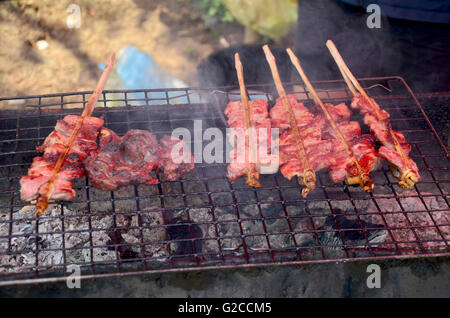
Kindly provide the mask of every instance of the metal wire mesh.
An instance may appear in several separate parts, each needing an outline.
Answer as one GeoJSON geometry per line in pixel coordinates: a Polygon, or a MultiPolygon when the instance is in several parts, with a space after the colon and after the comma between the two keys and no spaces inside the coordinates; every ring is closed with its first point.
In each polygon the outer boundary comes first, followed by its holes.
{"type": "MultiPolygon", "coordinates": [[[[197,163],[195,170],[177,181],[167,181],[159,173],[155,174],[160,183],[156,185],[131,185],[112,192],[100,191],[92,187],[86,178],[75,181],[74,186],[77,196],[73,201],[56,203],[45,216],[36,219],[34,209],[21,200],[19,180],[37,154],[35,147],[53,130],[57,120],[68,114],[80,114],[91,92],[72,93],[0,99],[0,169],[0,283],[23,282],[40,279],[62,279],[69,274],[72,265],[80,266],[84,277],[184,270],[376,258],[384,258],[450,254],[449,158],[448,153],[412,92],[400,77],[361,79],[368,91],[391,116],[393,128],[402,132],[412,147],[411,156],[419,166],[422,179],[410,192],[400,188],[386,166],[373,174],[376,189],[370,194],[357,187],[332,183],[326,171],[318,173],[317,189],[304,200],[295,180],[288,181],[280,173],[261,176],[262,189],[248,188],[242,177],[231,184],[225,176],[226,163],[197,163]]],[[[130,129],[147,129],[160,138],[178,127],[188,128],[192,135],[210,128],[226,129],[223,111],[228,101],[239,97],[230,88],[202,89],[178,89],[119,91],[105,91],[93,116],[103,116],[107,127],[122,135],[130,129]],[[193,119],[201,120],[201,129],[193,123],[193,119]]],[[[342,81],[313,82],[324,102],[349,102],[351,97],[342,81]]],[[[272,106],[276,97],[273,85],[248,86],[250,98],[266,98],[272,106]]],[[[312,110],[314,105],[299,83],[287,83],[286,90],[295,94],[312,110]]],[[[194,154],[209,142],[202,140],[197,148],[195,139],[191,144],[194,154]]],[[[353,117],[367,131],[356,113],[353,117]]]]}

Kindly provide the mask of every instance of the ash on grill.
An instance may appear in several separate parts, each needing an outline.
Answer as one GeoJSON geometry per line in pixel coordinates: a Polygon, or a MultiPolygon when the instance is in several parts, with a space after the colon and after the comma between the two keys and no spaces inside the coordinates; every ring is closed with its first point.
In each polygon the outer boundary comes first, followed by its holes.
{"type": "MultiPolygon", "coordinates": [[[[118,259],[140,259],[146,257],[155,262],[164,261],[171,255],[187,255],[200,254],[205,259],[217,258],[223,250],[239,256],[243,255],[241,232],[233,207],[215,208],[215,216],[219,223],[217,234],[210,208],[190,209],[188,215],[184,209],[174,210],[163,217],[163,213],[155,207],[139,212],[93,216],[89,223],[89,217],[65,208],[63,217],[60,206],[55,205],[48,216],[40,219],[38,234],[36,230],[36,218],[30,219],[35,207],[28,206],[15,213],[11,241],[11,255],[0,255],[0,273],[25,271],[36,267],[36,239],[39,247],[38,262],[40,267],[49,269],[69,263],[113,263],[118,259]],[[220,246],[216,237],[222,238],[220,246]],[[64,226],[64,247],[63,242],[63,222],[64,226]]],[[[330,216],[328,203],[324,201],[309,202],[308,206],[311,214],[293,218],[295,236],[287,234],[286,218],[280,216],[283,212],[270,204],[261,204],[262,214],[269,213],[265,222],[266,229],[273,233],[268,241],[258,212],[253,205],[239,209],[243,232],[248,234],[245,240],[248,250],[256,252],[271,249],[293,248],[294,237],[298,246],[308,249],[319,244],[328,248],[327,257],[345,257],[343,247],[367,249],[367,242],[372,246],[389,250],[400,249],[401,253],[415,253],[424,249],[430,251],[447,250],[442,238],[450,242],[450,215],[444,211],[430,214],[419,208],[425,204],[432,210],[445,210],[447,204],[438,197],[423,192],[424,203],[410,191],[401,194],[400,199],[380,197],[376,199],[378,209],[372,200],[355,200],[353,205],[348,201],[333,201],[334,214],[330,216]],[[360,212],[356,215],[355,208],[360,212]]],[[[9,233],[9,223],[0,223],[0,237],[6,237],[9,233]]],[[[8,250],[8,241],[3,239],[0,244],[0,251],[8,250]]],[[[301,208],[297,206],[291,213],[297,216],[301,208]]],[[[267,196],[268,200],[277,198],[267,196]]]]}

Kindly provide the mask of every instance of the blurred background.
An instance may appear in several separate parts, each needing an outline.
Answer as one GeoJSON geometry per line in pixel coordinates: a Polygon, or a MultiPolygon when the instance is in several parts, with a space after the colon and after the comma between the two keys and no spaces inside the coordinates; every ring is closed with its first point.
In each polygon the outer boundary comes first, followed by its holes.
{"type": "MultiPolygon", "coordinates": [[[[111,0],[107,1],[73,0],[56,1],[46,0],[21,0],[19,1],[0,1],[0,96],[11,96],[92,90],[100,74],[99,63],[105,62],[112,51],[118,53],[127,46],[146,54],[162,69],[191,86],[197,85],[197,76],[196,67],[201,60],[213,52],[231,45],[245,42],[245,28],[232,16],[222,0],[111,0]],[[80,27],[69,27],[76,20],[76,10],[70,11],[70,4],[76,4],[80,10],[80,27]]],[[[296,17],[295,9],[292,14],[296,17]]]]}
{"type": "MultiPolygon", "coordinates": [[[[119,54],[116,70],[106,88],[155,88],[206,85],[196,68],[206,58],[216,52],[225,52],[203,71],[207,75],[206,84],[228,84],[233,81],[227,78],[216,81],[222,75],[210,70],[225,68],[234,74],[234,66],[229,64],[236,45],[257,44],[258,51],[263,42],[282,48],[293,47],[303,63],[305,70],[312,79],[339,79],[340,75],[325,46],[327,38],[333,39],[357,77],[401,75],[419,91],[449,91],[450,21],[450,1],[350,0],[254,0],[100,0],[96,1],[82,0],[26,0],[8,1],[0,0],[0,97],[17,96],[90,90],[94,88],[104,62],[113,51],[119,54]],[[367,21],[377,22],[366,9],[373,2],[381,7],[381,28],[368,28],[367,21]]],[[[248,78],[266,78],[257,72],[267,72],[268,68],[261,52],[244,59],[248,78]]],[[[281,55],[280,66],[284,63],[281,55]]]]}

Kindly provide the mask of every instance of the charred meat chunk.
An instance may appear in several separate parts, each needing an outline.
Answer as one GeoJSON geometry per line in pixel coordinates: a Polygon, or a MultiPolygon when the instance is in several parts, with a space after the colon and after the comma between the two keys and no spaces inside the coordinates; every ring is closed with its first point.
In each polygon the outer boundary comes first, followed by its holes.
{"type": "Polygon", "coordinates": [[[142,130],[129,130],[121,139],[116,133],[111,130],[106,128],[102,128],[99,142],[101,147],[98,151],[91,153],[89,157],[85,160],[85,169],[88,177],[93,186],[99,189],[112,191],[122,186],[139,183],[152,184],[157,184],[157,179],[150,176],[150,172],[158,165],[157,157],[158,143],[156,137],[148,131],[142,130]]]}

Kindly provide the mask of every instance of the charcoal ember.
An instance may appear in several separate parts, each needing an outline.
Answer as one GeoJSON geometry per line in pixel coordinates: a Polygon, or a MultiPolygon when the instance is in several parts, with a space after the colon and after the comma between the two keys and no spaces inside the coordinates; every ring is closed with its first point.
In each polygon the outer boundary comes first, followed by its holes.
{"type": "Polygon", "coordinates": [[[333,248],[336,247],[341,248],[342,245],[350,246],[355,248],[367,245],[367,242],[372,243],[379,240],[380,236],[383,240],[386,234],[381,225],[368,223],[359,219],[355,216],[347,216],[338,215],[334,216],[328,216],[322,226],[318,228],[318,236],[322,244],[333,248]]]}
{"type": "Polygon", "coordinates": [[[169,238],[172,241],[170,245],[171,253],[175,255],[190,255],[196,253],[200,253],[202,250],[202,241],[203,233],[199,226],[188,220],[187,215],[184,210],[180,210],[173,213],[169,218],[168,222],[169,226],[167,227],[169,238]]]}
{"type": "Polygon", "coordinates": [[[116,227],[112,227],[109,231],[109,236],[118,244],[124,245],[119,251],[121,257],[126,258],[130,256],[143,258],[144,257],[152,257],[156,259],[163,258],[168,256],[167,246],[164,242],[167,238],[166,231],[164,227],[164,222],[162,214],[157,208],[145,209],[140,213],[116,214],[116,227]]]}
{"type": "Polygon", "coordinates": [[[202,233],[200,238],[204,239],[201,242],[201,251],[204,255],[205,258],[211,258],[219,256],[219,246],[217,238],[216,228],[213,223],[213,217],[211,209],[207,208],[194,208],[189,210],[189,216],[191,221],[196,224],[199,230],[198,233],[202,233]]]}
{"type": "Polygon", "coordinates": [[[166,230],[164,227],[164,222],[162,212],[155,209],[148,209],[143,211],[139,216],[137,215],[133,216],[131,223],[133,229],[128,233],[139,238],[142,232],[144,246],[144,250],[147,257],[156,257],[158,258],[168,256],[167,244],[161,242],[168,240],[167,239],[166,230]],[[142,230],[138,229],[140,226],[142,230]]]}
{"type": "Polygon", "coordinates": [[[295,247],[293,235],[289,234],[272,234],[269,238],[270,247],[273,249],[286,249],[293,248],[295,247]]]}
{"type": "Polygon", "coordinates": [[[372,201],[367,210],[373,213],[365,217],[375,223],[381,224],[391,228],[388,232],[385,242],[384,247],[393,249],[396,245],[402,253],[409,254],[423,251],[432,251],[447,250],[448,247],[443,240],[450,241],[450,215],[447,204],[441,196],[435,196],[429,193],[422,193],[423,201],[418,197],[416,192],[412,191],[405,191],[399,195],[401,199],[389,198],[378,198],[376,201],[381,211],[387,213],[382,213],[383,218],[372,201]],[[422,212],[427,210],[433,208],[434,212],[422,212]],[[402,242],[404,243],[391,244],[395,242],[402,242]],[[402,208],[408,212],[403,212],[402,208]],[[422,241],[420,244],[416,241],[422,241]]]}
{"type": "Polygon", "coordinates": [[[82,253],[84,260],[84,262],[88,263],[93,262],[102,262],[116,260],[116,252],[108,247],[110,241],[110,237],[106,233],[102,231],[103,232],[92,232],[92,247],[89,241],[84,244],[85,249],[82,249],[82,253]]]}
{"type": "Polygon", "coordinates": [[[319,244],[319,239],[314,232],[315,229],[319,227],[323,227],[326,221],[326,217],[314,217],[304,216],[306,217],[301,217],[297,223],[295,229],[294,227],[295,237],[296,241],[299,246],[311,246],[309,245],[318,246],[319,244]]]}
{"type": "Polygon", "coordinates": [[[217,207],[215,208],[215,212],[216,220],[219,222],[235,220],[237,220],[237,217],[236,210],[234,207],[230,206],[225,206],[221,207],[217,207]]]}
{"type": "MultiPolygon", "coordinates": [[[[63,218],[60,205],[51,205],[47,211],[45,217],[38,219],[38,234],[36,234],[36,220],[35,215],[36,211],[34,206],[27,206],[13,214],[11,249],[10,255],[0,255],[0,272],[19,272],[28,270],[36,267],[36,252],[38,251],[37,265],[41,269],[52,269],[64,264],[63,246],[65,251],[66,263],[82,263],[91,261],[90,256],[91,250],[95,259],[100,261],[115,260],[116,256],[112,254],[106,245],[104,232],[94,230],[109,228],[112,224],[112,218],[108,216],[91,217],[91,226],[93,230],[90,235],[88,216],[72,211],[65,207],[63,218]],[[64,236],[65,246],[63,244],[63,223],[64,225],[64,236]]],[[[9,222],[0,222],[0,236],[9,236],[9,222]]],[[[2,239],[0,243],[1,250],[8,251],[8,240],[2,239]]]]}
{"type": "Polygon", "coordinates": [[[106,214],[95,216],[87,216],[82,213],[76,213],[65,209],[64,214],[68,218],[65,218],[66,226],[66,231],[75,231],[74,233],[65,236],[67,253],[67,262],[80,262],[80,257],[82,262],[91,263],[91,255],[94,262],[95,261],[104,262],[116,260],[117,258],[106,231],[113,223],[113,216],[106,214]]]}
{"type": "Polygon", "coordinates": [[[237,222],[231,221],[227,221],[229,222],[224,222],[218,223],[218,232],[220,237],[223,237],[220,242],[221,244],[221,248],[225,251],[229,252],[233,252],[241,254],[244,251],[241,249],[243,242],[241,236],[239,225],[237,222]]]}
{"type": "MultiPolygon", "coordinates": [[[[11,246],[10,255],[0,255],[0,272],[21,271],[36,267],[36,250],[39,249],[38,259],[39,265],[45,268],[49,268],[63,263],[62,244],[62,238],[61,234],[55,234],[52,232],[61,232],[61,223],[60,219],[50,218],[39,222],[39,236],[34,235],[36,231],[35,211],[34,207],[28,206],[13,214],[14,220],[12,225],[11,242],[11,246]],[[46,251],[46,249],[56,249],[60,249],[56,251],[46,251]]],[[[0,236],[9,236],[9,222],[0,223],[0,236]]],[[[57,207],[51,207],[49,216],[54,217],[58,215],[58,211],[57,207]]],[[[8,250],[8,240],[2,240],[1,245],[1,249],[5,251],[8,250]]]]}
{"type": "Polygon", "coordinates": [[[368,251],[368,243],[372,246],[377,246],[377,243],[384,241],[386,236],[386,231],[384,231],[382,225],[368,223],[362,220],[355,215],[341,215],[342,211],[337,210],[335,215],[308,217],[302,218],[297,224],[295,237],[297,245],[305,248],[303,253],[305,258],[321,258],[323,253],[329,258],[339,258],[346,257],[346,252],[343,246],[348,246],[347,250],[354,254],[360,253],[362,257],[363,250],[368,251]]]}
{"type": "Polygon", "coordinates": [[[331,211],[327,201],[318,201],[309,203],[310,212],[315,216],[300,218],[295,228],[297,244],[302,246],[315,245],[323,245],[338,246],[343,244],[341,237],[348,243],[357,246],[363,246],[368,240],[373,247],[381,247],[393,250],[397,245],[401,253],[411,254],[423,251],[432,251],[449,249],[444,240],[450,240],[450,215],[447,204],[441,196],[437,196],[427,193],[422,193],[423,199],[419,198],[415,191],[405,191],[399,194],[399,199],[386,197],[386,195],[374,195],[374,200],[336,201],[332,202],[334,215],[330,215],[331,211]],[[340,229],[345,229],[339,234],[337,230],[337,223],[340,229]],[[427,208],[435,210],[429,213],[425,212],[427,208]],[[314,228],[318,231],[317,235],[313,232],[314,228]],[[354,208],[360,212],[356,214],[354,208]]]}
{"type": "Polygon", "coordinates": [[[331,203],[331,208],[328,201],[316,201],[308,202],[308,207],[312,213],[322,213],[327,214],[331,213],[331,209],[338,211],[342,211],[346,213],[355,213],[355,207],[359,211],[365,211],[368,207],[371,201],[366,199],[367,200],[353,200],[353,202],[349,200],[333,200],[331,203]]]}
{"type": "Polygon", "coordinates": [[[269,248],[266,237],[264,234],[264,228],[262,222],[257,220],[251,220],[247,221],[242,221],[242,229],[245,236],[244,240],[248,249],[255,252],[268,249],[269,248]]]}

